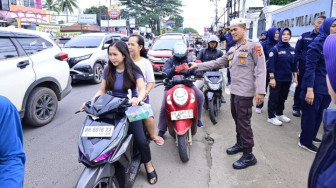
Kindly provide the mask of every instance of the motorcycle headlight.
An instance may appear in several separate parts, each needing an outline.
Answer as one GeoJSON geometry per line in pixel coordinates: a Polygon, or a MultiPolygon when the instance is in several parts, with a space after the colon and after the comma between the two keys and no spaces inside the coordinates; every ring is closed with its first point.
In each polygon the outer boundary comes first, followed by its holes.
{"type": "Polygon", "coordinates": [[[174,91],[173,96],[173,98],[176,104],[180,105],[181,106],[185,104],[186,104],[186,103],[188,99],[188,93],[186,89],[182,88],[178,88],[174,91]]]}
{"type": "Polygon", "coordinates": [[[211,79],[210,81],[209,79],[206,75],[204,78],[206,82],[205,82],[206,84],[210,90],[216,90],[220,89],[222,78],[221,78],[216,82],[218,83],[212,83],[211,79]]]}
{"type": "Polygon", "coordinates": [[[212,84],[214,83],[208,83],[209,88],[212,90],[216,90],[220,89],[220,83],[212,84]]]}
{"type": "Polygon", "coordinates": [[[75,62],[78,62],[83,60],[88,59],[90,58],[92,54],[87,54],[89,55],[86,55],[74,58],[75,62]]]}

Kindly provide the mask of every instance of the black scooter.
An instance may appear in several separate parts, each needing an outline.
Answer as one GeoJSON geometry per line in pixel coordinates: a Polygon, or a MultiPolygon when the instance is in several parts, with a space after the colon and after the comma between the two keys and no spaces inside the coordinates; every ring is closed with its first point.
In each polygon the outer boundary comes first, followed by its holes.
{"type": "Polygon", "coordinates": [[[222,71],[216,70],[214,71],[208,71],[203,74],[204,80],[203,92],[205,97],[204,108],[208,110],[209,110],[210,121],[211,120],[213,124],[217,124],[218,120],[218,115],[220,111],[221,106],[221,102],[223,86],[224,83],[222,71]]]}
{"type": "Polygon", "coordinates": [[[115,97],[108,94],[103,94],[92,101],[86,103],[84,110],[88,115],[85,120],[78,139],[79,155],[79,162],[83,163],[86,167],[79,178],[76,187],[79,188],[99,188],[104,187],[108,188],[129,187],[133,186],[141,164],[141,157],[139,151],[133,146],[133,135],[128,135],[127,133],[129,125],[129,122],[125,113],[128,107],[131,106],[128,99],[115,97]]]}

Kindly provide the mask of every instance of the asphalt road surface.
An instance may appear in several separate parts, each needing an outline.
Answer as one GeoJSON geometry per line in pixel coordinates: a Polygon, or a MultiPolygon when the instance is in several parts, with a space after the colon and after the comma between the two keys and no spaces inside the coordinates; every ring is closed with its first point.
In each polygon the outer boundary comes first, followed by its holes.
{"type": "MultiPolygon", "coordinates": [[[[217,188],[230,187],[268,187],[306,187],[309,170],[315,155],[298,147],[298,135],[300,131],[300,118],[291,116],[292,95],[287,100],[285,114],[293,120],[280,127],[267,123],[267,100],[262,114],[253,114],[252,122],[255,141],[254,153],[258,161],[257,165],[241,170],[232,169],[232,163],[240,158],[241,154],[229,156],[224,150],[235,143],[235,126],[230,113],[229,103],[223,105],[220,114],[219,123],[214,125],[210,122],[208,112],[203,109],[203,128],[198,129],[198,133],[193,138],[193,144],[191,148],[191,159],[186,163],[182,163],[179,157],[177,148],[174,139],[167,134],[165,138],[165,144],[161,146],[151,143],[152,160],[158,174],[158,184],[151,186],[147,183],[145,170],[142,166],[134,187],[196,187],[202,188],[211,187],[217,188]]],[[[59,105],[57,115],[51,123],[43,127],[35,128],[24,126],[24,147],[27,157],[24,187],[29,188],[35,188],[57,187],[61,188],[74,187],[84,167],[78,160],[77,140],[79,132],[85,117],[84,112],[76,115],[73,113],[78,110],[82,103],[90,99],[98,89],[100,85],[91,85],[85,82],[74,85],[72,91],[59,105]]],[[[150,100],[154,113],[156,124],[158,120],[159,111],[163,95],[163,85],[152,91],[150,100]]],[[[229,94],[224,95],[229,102],[229,94]]],[[[321,138],[322,129],[318,136],[321,138]]],[[[226,92],[229,93],[229,87],[226,92]]]]}

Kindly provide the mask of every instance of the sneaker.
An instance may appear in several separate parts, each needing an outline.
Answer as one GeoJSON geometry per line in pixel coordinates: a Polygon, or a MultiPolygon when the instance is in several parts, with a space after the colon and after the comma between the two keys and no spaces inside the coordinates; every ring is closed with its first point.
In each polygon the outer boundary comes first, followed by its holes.
{"type": "Polygon", "coordinates": [[[289,123],[291,121],[290,118],[289,118],[284,115],[280,115],[282,116],[276,116],[277,119],[283,122],[289,123]]]}
{"type": "Polygon", "coordinates": [[[276,118],[271,118],[270,120],[270,117],[267,121],[272,124],[274,125],[281,126],[282,124],[283,123],[276,118]]]}
{"type": "Polygon", "coordinates": [[[198,121],[198,127],[203,127],[203,123],[199,120],[198,121]]]}
{"type": "MultiPolygon", "coordinates": [[[[319,144],[323,141],[318,138],[314,138],[313,141],[314,142],[312,143],[319,144]]],[[[298,136],[300,139],[300,134],[298,136]]]]}
{"type": "Polygon", "coordinates": [[[319,144],[323,141],[317,138],[314,138],[313,141],[314,142],[312,143],[319,144]]]}
{"type": "Polygon", "coordinates": [[[304,145],[299,142],[298,145],[302,148],[314,153],[317,153],[318,147],[316,147],[316,146],[312,144],[311,146],[304,145]]]}
{"type": "Polygon", "coordinates": [[[292,116],[298,117],[302,116],[301,115],[299,110],[293,110],[292,114],[294,115],[292,116]]]}
{"type": "Polygon", "coordinates": [[[261,108],[256,108],[255,112],[259,114],[261,114],[261,108]]]}
{"type": "Polygon", "coordinates": [[[231,82],[227,82],[226,85],[227,86],[231,85],[231,82]]]}
{"type": "Polygon", "coordinates": [[[225,96],[221,96],[221,103],[226,103],[226,101],[224,97],[225,96]]]}

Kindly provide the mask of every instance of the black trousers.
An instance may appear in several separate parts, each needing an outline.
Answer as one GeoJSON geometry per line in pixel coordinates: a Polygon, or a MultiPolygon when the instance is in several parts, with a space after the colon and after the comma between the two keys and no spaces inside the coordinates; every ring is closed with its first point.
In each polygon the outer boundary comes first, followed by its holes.
{"type": "Polygon", "coordinates": [[[151,161],[151,156],[149,144],[147,143],[147,139],[144,132],[142,120],[140,120],[138,121],[130,122],[129,128],[128,131],[129,134],[133,134],[134,138],[134,143],[136,147],[137,147],[139,151],[141,156],[141,161],[144,163],[149,163],[147,162],[151,161]]]}
{"type": "Polygon", "coordinates": [[[268,116],[270,119],[276,117],[275,115],[279,116],[282,115],[285,108],[284,104],[287,99],[291,83],[292,82],[284,82],[276,81],[276,87],[274,88],[270,86],[270,91],[268,103],[268,116]]]}
{"type": "Polygon", "coordinates": [[[301,109],[301,100],[300,98],[301,88],[304,72],[303,70],[302,72],[300,68],[300,74],[298,76],[298,84],[295,90],[294,97],[294,103],[292,107],[294,111],[295,110],[300,111],[301,109]]]}
{"type": "Polygon", "coordinates": [[[233,118],[235,122],[236,128],[237,138],[240,136],[243,148],[251,148],[254,146],[253,133],[251,125],[252,110],[253,102],[253,97],[244,97],[232,94],[231,95],[231,113],[233,118]]]}

